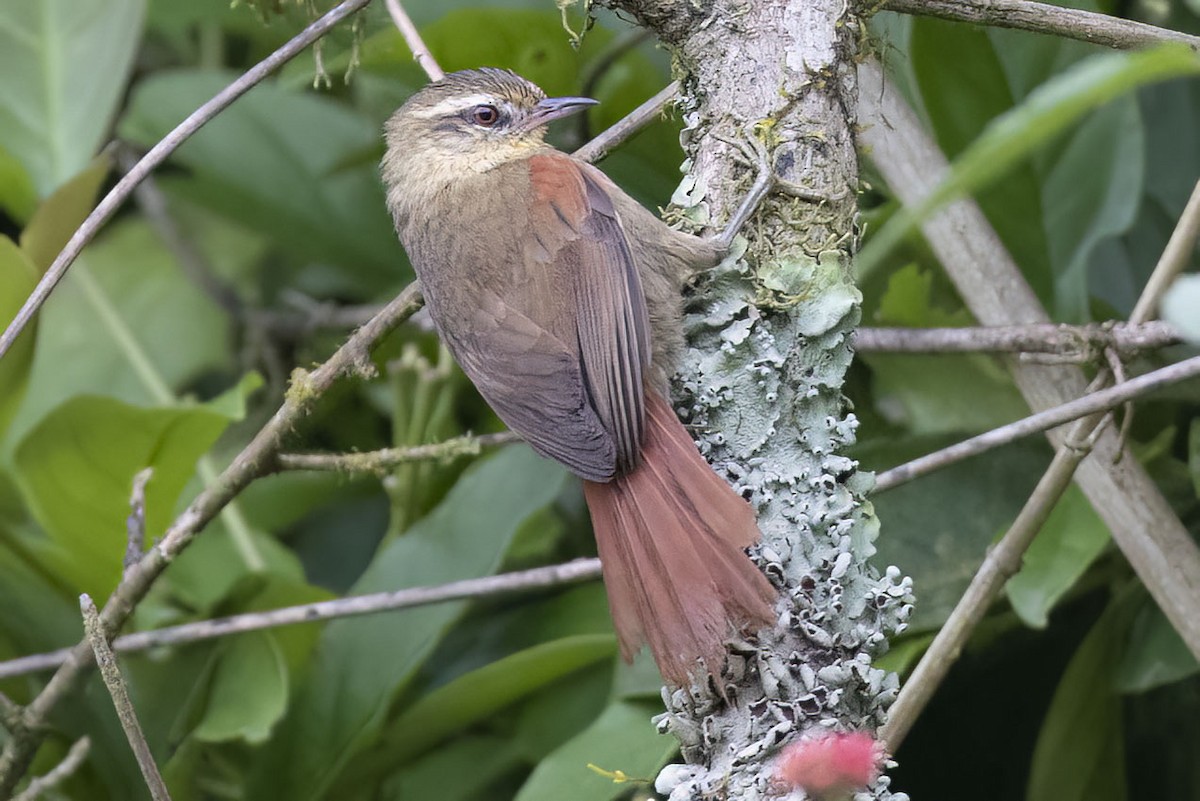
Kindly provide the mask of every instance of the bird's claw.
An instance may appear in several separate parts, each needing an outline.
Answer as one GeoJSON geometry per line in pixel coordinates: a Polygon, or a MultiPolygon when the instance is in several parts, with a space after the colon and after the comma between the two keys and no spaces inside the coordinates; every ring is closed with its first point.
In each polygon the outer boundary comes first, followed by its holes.
{"type": "Polygon", "coordinates": [[[714,242],[727,251],[734,239],[758,208],[762,201],[775,185],[776,178],[770,156],[766,147],[753,130],[757,123],[750,123],[742,137],[735,138],[713,133],[716,138],[734,147],[743,164],[756,170],[755,181],[724,229],[714,238],[714,242]]]}

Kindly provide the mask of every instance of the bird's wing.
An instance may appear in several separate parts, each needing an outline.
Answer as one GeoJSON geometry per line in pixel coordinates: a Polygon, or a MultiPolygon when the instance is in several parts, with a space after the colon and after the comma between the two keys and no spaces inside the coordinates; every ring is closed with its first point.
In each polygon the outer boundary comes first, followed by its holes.
{"type": "Polygon", "coordinates": [[[469,324],[440,319],[439,326],[463,368],[498,415],[538,451],[560,461],[585,479],[604,480],[637,464],[644,430],[643,373],[650,359],[649,325],[644,297],[630,248],[609,196],[587,167],[564,155],[546,153],[513,167],[526,173],[531,199],[528,216],[504,209],[505,217],[519,221],[504,238],[513,237],[499,254],[516,263],[500,267],[504,280],[478,281],[469,324]]]}

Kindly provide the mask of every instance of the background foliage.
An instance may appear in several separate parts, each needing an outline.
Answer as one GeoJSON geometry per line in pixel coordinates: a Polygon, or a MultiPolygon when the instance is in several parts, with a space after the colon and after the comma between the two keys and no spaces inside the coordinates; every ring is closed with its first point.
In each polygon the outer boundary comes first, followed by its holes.
{"type": "MultiPolygon", "coordinates": [[[[0,364],[0,659],[57,648],[79,639],[78,593],[104,598],[120,576],[131,477],[149,464],[148,531],[155,535],[276,408],[289,369],[323,359],[344,334],[316,324],[323,305],[385,301],[413,277],[388,221],[376,173],[382,120],[424,79],[379,7],[364,14],[361,40],[340,29],[321,50],[330,86],[313,90],[314,62],[301,57],[187,142],[158,178],[177,237],[136,204],[124,210],[82,257],[16,350],[0,364]],[[203,283],[179,240],[198,250],[203,283]]],[[[460,602],[362,619],[280,629],[123,658],[143,724],[176,799],[609,799],[646,789],[587,771],[587,764],[649,778],[673,751],[648,721],[661,707],[658,678],[649,660],[620,664],[601,586],[594,584],[502,601],[460,602]]],[[[977,798],[1196,797],[1200,694],[1194,661],[1138,585],[1084,497],[1070,490],[998,606],[902,752],[895,786],[916,796],[943,797],[969,783],[977,798]]],[[[517,445],[467,462],[405,466],[384,477],[284,473],[256,482],[168,572],[136,614],[144,628],[358,593],[451,581],[593,553],[578,484],[560,469],[517,445]]],[[[147,147],[238,73],[296,32],[308,13],[288,4],[278,14],[212,0],[44,0],[0,4],[0,321],[8,319],[111,178],[122,148],[147,147]]],[[[1128,93],[1094,113],[978,195],[983,208],[1055,319],[1071,323],[1127,316],[1200,171],[1200,86],[1179,80],[1128,93]]],[[[919,601],[912,627],[887,659],[905,669],[948,614],[990,543],[1013,518],[1051,455],[1043,440],[1027,440],[878,496],[880,567],[894,563],[915,578],[919,601]]],[[[670,80],[667,55],[644,43],[597,71],[624,22],[605,16],[574,51],[550,2],[422,2],[408,5],[444,69],[490,64],[515,68],[554,94],[593,94],[604,103],[554,136],[567,149],[615,121],[670,80]]],[[[881,54],[951,159],[1043,82],[1096,54],[1094,48],[1047,37],[881,14],[874,24],[881,54]]],[[[1001,362],[989,357],[867,355],[853,368],[848,393],[862,422],[856,458],[881,469],[1026,413],[1001,362]]],[[[385,379],[339,388],[296,435],[305,448],[344,451],[426,442],[501,427],[421,324],[409,324],[375,353],[385,379]]],[[[1140,405],[1133,431],[1137,451],[1193,533],[1200,529],[1200,392],[1192,385],[1140,405]]],[[[58,796],[102,801],[146,794],[103,688],[97,682],[55,716],[56,733],[34,770],[45,771],[80,734],[93,735],[94,755],[58,796]]],[[[973,322],[920,239],[915,237],[861,278],[868,325],[934,326],[973,322]]],[[[601,165],[647,205],[665,204],[680,174],[676,122],[661,120],[601,165]]],[[[896,212],[879,180],[862,197],[870,230],[896,212]]],[[[1194,9],[1180,4],[1153,21],[1184,30],[1200,30],[1194,9]]],[[[0,681],[0,690],[21,703],[37,691],[40,678],[0,681]]],[[[1154,8],[1100,8],[1145,16],[1154,8]]]]}

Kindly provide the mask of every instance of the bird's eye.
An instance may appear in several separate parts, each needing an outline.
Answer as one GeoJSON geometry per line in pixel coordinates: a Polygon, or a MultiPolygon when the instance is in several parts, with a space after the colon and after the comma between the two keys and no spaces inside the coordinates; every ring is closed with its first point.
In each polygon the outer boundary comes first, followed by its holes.
{"type": "Polygon", "coordinates": [[[478,105],[471,112],[471,118],[476,124],[488,127],[495,125],[500,120],[500,113],[496,107],[491,105],[478,105]]]}

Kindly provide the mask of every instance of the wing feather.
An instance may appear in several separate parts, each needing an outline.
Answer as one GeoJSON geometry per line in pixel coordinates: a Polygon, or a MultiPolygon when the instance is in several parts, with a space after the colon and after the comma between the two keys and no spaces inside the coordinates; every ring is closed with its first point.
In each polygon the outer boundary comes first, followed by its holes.
{"type": "Polygon", "coordinates": [[[490,181],[528,187],[531,202],[525,210],[503,205],[503,198],[465,194],[447,198],[442,217],[448,236],[440,238],[435,231],[417,232],[408,246],[436,326],[465,372],[499,416],[542,454],[558,460],[578,475],[593,481],[605,481],[637,465],[645,430],[644,377],[651,354],[648,317],[642,287],[624,229],[599,174],[562,153],[550,152],[495,169],[490,181]],[[505,226],[487,225],[491,217],[505,220],[505,226]]]}

